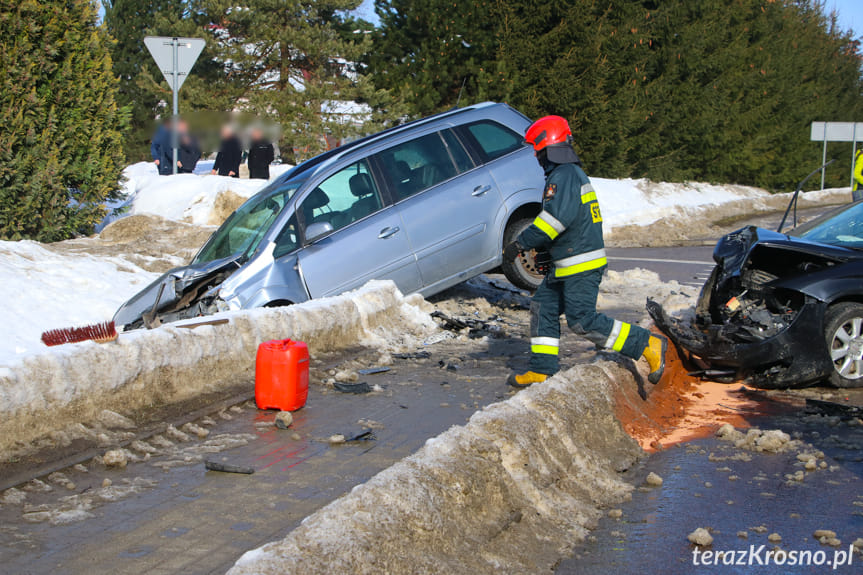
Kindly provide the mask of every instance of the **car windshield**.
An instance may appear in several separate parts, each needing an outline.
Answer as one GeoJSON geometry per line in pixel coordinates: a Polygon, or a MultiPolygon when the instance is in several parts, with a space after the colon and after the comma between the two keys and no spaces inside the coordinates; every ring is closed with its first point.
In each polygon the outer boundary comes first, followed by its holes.
{"type": "Polygon", "coordinates": [[[255,195],[234,212],[210,238],[192,262],[198,264],[238,255],[247,258],[254,252],[261,240],[303,181],[277,182],[255,195]]]}
{"type": "Polygon", "coordinates": [[[863,249],[863,202],[858,202],[850,205],[838,211],[821,217],[798,227],[791,231],[791,235],[809,240],[842,247],[858,249],[863,249]]]}

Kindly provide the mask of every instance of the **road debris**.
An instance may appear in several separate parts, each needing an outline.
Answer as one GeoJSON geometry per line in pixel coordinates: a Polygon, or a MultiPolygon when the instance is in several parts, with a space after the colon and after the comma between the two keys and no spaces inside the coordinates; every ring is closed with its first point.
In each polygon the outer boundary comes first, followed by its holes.
{"type": "Polygon", "coordinates": [[[713,543],[713,538],[707,529],[699,527],[687,536],[687,539],[692,543],[699,546],[704,547],[709,546],[713,543]]]}
{"type": "Polygon", "coordinates": [[[427,359],[431,357],[430,353],[426,351],[418,351],[420,352],[398,353],[393,353],[392,357],[396,359],[400,359],[404,360],[411,359],[427,359]]]}
{"type": "Polygon", "coordinates": [[[256,471],[250,467],[208,460],[204,460],[204,465],[207,470],[227,473],[244,474],[252,474],[256,471]]]}
{"type": "Polygon", "coordinates": [[[290,411],[281,411],[277,413],[274,419],[274,423],[275,427],[279,428],[284,430],[289,428],[293,422],[293,417],[290,411]]]}
{"type": "Polygon", "coordinates": [[[356,372],[360,375],[371,375],[383,373],[387,372],[392,369],[388,367],[372,367],[374,368],[361,369],[356,372]]]}
{"type": "Polygon", "coordinates": [[[370,393],[372,389],[367,382],[347,383],[336,381],[333,384],[334,389],[343,393],[360,394],[370,393]]]}
{"type": "Polygon", "coordinates": [[[663,479],[657,473],[651,472],[646,476],[645,482],[648,486],[655,487],[660,487],[663,483],[663,479]]]}

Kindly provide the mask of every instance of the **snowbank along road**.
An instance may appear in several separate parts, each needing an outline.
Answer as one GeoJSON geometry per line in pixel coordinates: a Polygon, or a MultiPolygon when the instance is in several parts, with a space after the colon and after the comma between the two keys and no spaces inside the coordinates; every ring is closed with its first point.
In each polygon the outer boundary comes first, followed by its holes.
{"type": "MultiPolygon", "coordinates": [[[[462,327],[383,347],[360,341],[351,349],[314,348],[311,398],[288,431],[275,430],[272,413],[260,413],[248,401],[252,384],[249,374],[174,405],[122,413],[103,411],[90,421],[48,431],[38,445],[42,450],[8,457],[0,481],[19,484],[0,493],[0,561],[13,572],[124,573],[205,573],[226,571],[246,551],[272,541],[282,541],[245,557],[236,572],[286,570],[294,550],[329,549],[324,538],[304,549],[300,521],[420,448],[426,440],[468,420],[477,409],[513,395],[501,383],[509,371],[526,367],[527,299],[499,277],[480,278],[433,299],[434,308],[462,327]],[[204,459],[254,467],[252,476],[204,472],[204,459]],[[334,390],[333,381],[368,381],[370,393],[349,396],[334,390]],[[365,375],[360,370],[383,367],[389,371],[365,375]],[[376,437],[350,441],[370,430],[376,437]]],[[[451,537],[473,533],[484,552],[475,558],[456,553],[391,563],[391,572],[419,572],[446,564],[452,572],[546,571],[574,550],[576,558],[558,564],[560,572],[597,572],[612,564],[631,572],[649,548],[659,567],[687,561],[687,534],[699,526],[708,528],[725,549],[735,542],[730,530],[746,523],[753,538],[765,524],[798,538],[817,521],[831,523],[847,545],[854,541],[863,495],[852,454],[860,444],[854,414],[809,413],[806,428],[793,428],[806,395],[764,396],[753,402],[726,389],[686,386],[687,412],[707,394],[709,407],[691,423],[665,411],[644,416],[666,424],[642,435],[629,424],[625,428],[649,450],[704,434],[705,422],[728,421],[745,428],[781,402],[783,415],[770,414],[762,423],[799,433],[798,442],[774,455],[717,439],[702,439],[676,451],[671,448],[637,465],[638,454],[612,417],[589,424],[616,441],[596,451],[593,440],[564,447],[576,463],[555,467],[560,446],[507,444],[524,423],[540,439],[550,434],[516,418],[498,439],[487,436],[490,452],[465,438],[488,433],[478,423],[458,441],[486,453],[500,453],[512,482],[499,484],[493,501],[506,502],[508,514],[490,507],[487,523],[459,524],[454,505],[473,505],[471,495],[481,491],[456,479],[472,467],[456,466],[437,479],[443,485],[464,485],[461,494],[442,491],[434,516],[410,505],[417,492],[408,488],[393,495],[392,504],[416,511],[417,521],[395,529],[390,538],[455,524],[451,537]],[[814,504],[793,513],[765,511],[761,503],[780,493],[791,506],[810,485],[826,493],[838,491],[847,505],[828,505],[826,496],[809,498],[814,504]],[[572,476],[596,487],[587,494],[565,484],[549,503],[533,496],[535,486],[572,476]],[[667,478],[663,487],[639,485],[649,469],[667,478]],[[520,478],[514,463],[524,458],[540,475],[520,478]],[[712,505],[694,512],[687,497],[702,498],[708,488],[712,505]],[[679,479],[695,473],[705,478],[697,489],[679,479]],[[755,492],[763,477],[773,480],[773,489],[755,492]],[[634,521],[628,531],[616,523],[624,513],[634,521]],[[555,515],[554,505],[571,510],[565,522],[555,515]],[[625,544],[627,552],[612,559],[607,551],[625,544]],[[656,541],[677,543],[656,554],[656,541]],[[542,451],[551,459],[531,459],[530,453],[542,451]],[[741,477],[748,487],[745,494],[736,494],[741,477]],[[732,510],[723,515],[714,507],[721,502],[732,510]],[[652,512],[658,523],[642,523],[652,512]],[[481,535],[491,527],[498,536],[481,535]]],[[[706,201],[678,213],[691,219],[696,209],[704,226],[678,225],[665,241],[690,244],[675,248],[610,248],[610,271],[600,295],[600,307],[630,321],[644,321],[643,302],[648,295],[662,298],[680,312],[691,306],[703,279],[712,266],[706,238],[741,225],[740,209],[775,212],[778,199],[747,191],[721,203],[706,201]]],[[[630,217],[621,213],[609,236],[611,244],[628,245],[636,235],[662,237],[676,217],[664,218],[680,189],[608,181],[641,194],[667,194],[656,215],[630,217]]],[[[149,192],[152,208],[197,229],[230,197],[221,189],[183,200],[196,209],[174,205],[156,187],[149,192]]],[[[607,376],[632,382],[626,400],[640,409],[645,390],[633,365],[625,362],[560,382],[587,386],[587,398],[607,376]]],[[[98,245],[120,273],[161,270],[165,257],[139,258],[140,247],[103,238],[98,245]]],[[[567,368],[596,358],[591,346],[567,333],[562,344],[567,368]]],[[[381,479],[341,506],[358,505],[371,494],[391,491],[381,479]]],[[[60,254],[88,254],[93,240],[77,240],[58,247],[60,254]]],[[[341,517],[338,505],[319,515],[311,524],[326,530],[341,517]]],[[[814,390],[810,399],[838,400],[828,390],[814,390]]],[[[11,262],[5,274],[14,277],[22,266],[1,258],[11,262]]],[[[409,483],[409,476],[395,469],[389,476],[409,483]]],[[[366,540],[374,551],[374,533],[358,533],[366,540]]],[[[132,188],[133,199],[153,183],[132,188]]],[[[7,246],[18,257],[25,246],[7,246]]]]}

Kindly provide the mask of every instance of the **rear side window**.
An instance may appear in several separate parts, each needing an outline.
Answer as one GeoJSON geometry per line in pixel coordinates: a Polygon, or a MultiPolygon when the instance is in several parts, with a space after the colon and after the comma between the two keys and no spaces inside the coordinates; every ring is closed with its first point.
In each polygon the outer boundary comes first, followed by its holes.
{"type": "Polygon", "coordinates": [[[467,125],[462,127],[473,139],[485,157],[485,161],[491,161],[523,147],[523,137],[512,130],[496,122],[490,121],[483,121],[467,125]]]}
{"type": "Polygon", "coordinates": [[[451,130],[446,130],[442,132],[444,140],[460,173],[468,171],[474,168],[473,162],[457,137],[451,130]]]}
{"type": "Polygon", "coordinates": [[[394,147],[379,153],[378,158],[397,201],[402,200],[451,178],[457,176],[457,170],[452,157],[440,134],[433,133],[394,147]]]}

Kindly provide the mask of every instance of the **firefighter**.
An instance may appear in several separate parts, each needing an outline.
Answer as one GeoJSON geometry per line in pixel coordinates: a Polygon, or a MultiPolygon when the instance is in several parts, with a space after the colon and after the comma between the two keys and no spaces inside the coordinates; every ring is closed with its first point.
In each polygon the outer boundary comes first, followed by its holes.
{"type": "Polygon", "coordinates": [[[853,174],[852,200],[857,201],[863,198],[863,148],[856,150],[853,174]]]}
{"type": "Polygon", "coordinates": [[[545,172],[546,178],[542,210],[533,223],[504,249],[504,258],[514,259],[523,252],[535,249],[541,254],[549,252],[551,263],[542,270],[547,275],[533,296],[530,311],[531,357],[527,373],[511,375],[506,383],[521,388],[544,381],[559,370],[560,314],[564,313],[570,329],[603,348],[611,349],[633,359],[646,358],[650,366],[649,382],[658,383],[664,370],[667,340],[638,326],[612,319],[596,311],[598,290],[607,262],[602,233],[602,216],[595,192],[573,148],[571,131],[566,120],[558,116],[547,116],[533,123],[526,132],[526,143],[533,146],[537,159],[545,172]]]}

